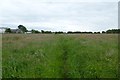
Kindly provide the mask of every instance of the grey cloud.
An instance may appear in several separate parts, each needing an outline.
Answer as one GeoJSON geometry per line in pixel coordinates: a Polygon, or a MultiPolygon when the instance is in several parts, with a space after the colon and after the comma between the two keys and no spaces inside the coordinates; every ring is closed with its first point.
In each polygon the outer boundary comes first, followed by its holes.
{"type": "MultiPolygon", "coordinates": [[[[50,0],[46,0],[46,2],[40,2],[40,0],[29,0],[31,1],[25,0],[11,0],[11,2],[6,0],[4,1],[7,1],[6,6],[5,4],[0,6],[0,21],[1,21],[0,25],[3,26],[8,26],[8,23],[11,27],[15,26],[14,27],[20,24],[23,24],[30,27],[27,27],[30,29],[35,28],[39,29],[58,30],[58,29],[65,30],[80,30],[84,29],[89,30],[103,30],[107,28],[116,28],[117,26],[117,16],[118,18],[117,11],[117,3],[115,2],[78,2],[50,2],[50,0]],[[82,27],[84,26],[85,28],[82,27]],[[101,27],[98,27],[99,26],[101,27]],[[74,29],[75,28],[77,29],[74,29]]],[[[75,0],[77,1],[79,0],[75,0]]]]}

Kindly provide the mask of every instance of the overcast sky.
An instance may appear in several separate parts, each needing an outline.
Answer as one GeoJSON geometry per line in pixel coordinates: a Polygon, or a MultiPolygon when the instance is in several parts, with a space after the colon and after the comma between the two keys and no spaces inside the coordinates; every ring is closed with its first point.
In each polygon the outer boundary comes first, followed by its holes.
{"type": "Polygon", "coordinates": [[[99,31],[106,30],[114,28],[118,28],[118,0],[1,0],[0,3],[0,27],[4,27],[17,28],[17,26],[21,24],[25,26],[29,29],[45,30],[58,31],[99,31]]]}

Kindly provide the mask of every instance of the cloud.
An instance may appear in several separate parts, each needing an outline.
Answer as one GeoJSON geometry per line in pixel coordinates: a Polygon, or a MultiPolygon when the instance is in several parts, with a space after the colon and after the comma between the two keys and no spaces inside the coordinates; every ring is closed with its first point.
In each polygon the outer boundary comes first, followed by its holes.
{"type": "Polygon", "coordinates": [[[41,30],[41,29],[57,31],[59,30],[68,31],[78,31],[76,30],[83,31],[97,31],[106,30],[110,28],[117,28],[118,24],[117,25],[118,15],[118,5],[117,0],[95,0],[91,0],[91,2],[87,0],[85,1],[81,0],[70,0],[69,2],[66,0],[53,0],[55,1],[49,0],[9,0],[2,0],[2,1],[0,4],[0,26],[7,26],[13,28],[18,28],[16,27],[20,24],[26,25],[28,29],[37,29],[41,30]]]}

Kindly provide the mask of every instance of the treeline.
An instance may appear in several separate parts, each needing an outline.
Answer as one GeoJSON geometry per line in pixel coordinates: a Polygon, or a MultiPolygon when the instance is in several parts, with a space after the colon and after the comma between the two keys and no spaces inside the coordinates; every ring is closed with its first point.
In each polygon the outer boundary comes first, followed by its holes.
{"type": "Polygon", "coordinates": [[[66,32],[69,34],[92,34],[94,32],[83,32],[77,31],[73,32],[71,31],[66,32]]]}
{"type": "Polygon", "coordinates": [[[48,31],[41,30],[41,32],[37,30],[34,30],[34,32],[32,31],[31,33],[36,33],[49,34],[64,34],[65,32],[60,31],[56,32],[48,31]]]}
{"type": "Polygon", "coordinates": [[[120,29],[111,29],[113,30],[108,30],[104,33],[114,33],[112,34],[116,33],[120,33],[120,29]]]}
{"type": "Polygon", "coordinates": [[[66,34],[64,33],[69,34],[116,34],[120,33],[120,29],[113,29],[109,30],[100,32],[90,32],[84,31],[86,32],[74,31],[75,32],[70,31],[66,32],[58,31],[59,32],[46,31],[40,30],[42,31],[38,33],[40,33],[53,34],[51,33],[60,34],[66,34]]]}
{"type": "Polygon", "coordinates": [[[120,33],[120,29],[110,29],[106,31],[98,32],[90,32],[84,31],[86,32],[77,31],[73,31],[75,32],[71,31],[66,32],[60,31],[53,32],[51,31],[47,31],[41,30],[41,31],[33,29],[31,30],[27,30],[27,28],[25,26],[21,25],[20,26],[19,24],[18,29],[13,29],[7,28],[5,31],[5,33],[32,33],[36,34],[40,33],[45,34],[102,34],[100,33],[105,34],[116,34],[120,33]]]}
{"type": "Polygon", "coordinates": [[[116,34],[120,33],[120,29],[108,29],[110,30],[99,32],[86,32],[74,31],[76,32],[69,31],[66,33],[71,34],[102,34],[100,33],[105,34],[105,33],[108,34],[116,34]]]}

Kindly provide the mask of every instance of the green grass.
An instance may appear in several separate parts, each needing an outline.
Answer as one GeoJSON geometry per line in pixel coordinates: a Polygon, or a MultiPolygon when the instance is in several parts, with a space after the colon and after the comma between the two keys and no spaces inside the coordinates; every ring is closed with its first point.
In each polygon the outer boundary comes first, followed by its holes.
{"type": "Polygon", "coordinates": [[[2,34],[0,34],[0,78],[2,78],[2,34]]]}
{"type": "Polygon", "coordinates": [[[43,34],[25,34],[27,35],[19,34],[3,34],[2,41],[3,41],[2,46],[2,73],[2,77],[5,78],[17,77],[18,78],[117,78],[118,76],[118,35],[100,34],[86,34],[74,35],[76,34],[71,35],[63,34],[65,35],[43,34]]]}

